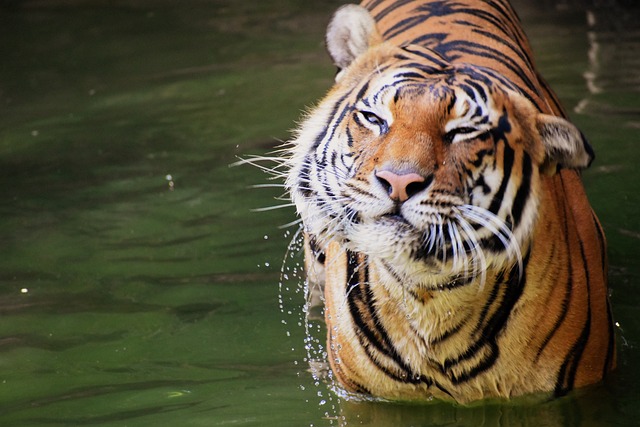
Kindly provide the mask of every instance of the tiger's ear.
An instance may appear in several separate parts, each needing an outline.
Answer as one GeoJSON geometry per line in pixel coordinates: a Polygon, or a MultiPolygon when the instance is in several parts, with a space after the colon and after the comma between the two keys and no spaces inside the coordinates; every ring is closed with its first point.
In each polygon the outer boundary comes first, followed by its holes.
{"type": "Polygon", "coordinates": [[[545,149],[545,160],[542,168],[545,173],[552,175],[556,170],[558,165],[569,168],[580,169],[586,168],[591,164],[595,157],[594,151],[578,128],[563,118],[544,114],[538,114],[536,121],[536,125],[545,149]]]}
{"type": "MultiPolygon", "coordinates": [[[[327,49],[336,66],[341,70],[349,66],[357,56],[367,51],[369,47],[375,44],[380,43],[382,39],[376,27],[375,21],[367,9],[361,6],[353,4],[348,4],[338,9],[333,16],[328,26],[326,36],[326,43],[327,49]]],[[[338,81],[341,73],[336,76],[336,81],[338,81]]]]}

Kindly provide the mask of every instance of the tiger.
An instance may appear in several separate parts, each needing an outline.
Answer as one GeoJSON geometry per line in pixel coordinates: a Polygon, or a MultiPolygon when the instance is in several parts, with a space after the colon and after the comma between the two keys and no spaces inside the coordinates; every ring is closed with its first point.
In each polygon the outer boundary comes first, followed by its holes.
{"type": "Polygon", "coordinates": [[[581,131],[570,122],[556,95],[536,70],[531,48],[516,13],[507,0],[368,0],[337,9],[326,31],[326,48],[338,70],[334,84],[325,97],[307,111],[284,149],[285,185],[302,224],[307,279],[324,287],[324,317],[327,333],[327,356],[333,382],[347,395],[406,401],[444,400],[465,404],[485,399],[508,399],[527,396],[561,397],[577,388],[599,383],[616,365],[614,325],[608,298],[606,243],[604,232],[586,196],[580,172],[593,162],[594,151],[581,131]]]}

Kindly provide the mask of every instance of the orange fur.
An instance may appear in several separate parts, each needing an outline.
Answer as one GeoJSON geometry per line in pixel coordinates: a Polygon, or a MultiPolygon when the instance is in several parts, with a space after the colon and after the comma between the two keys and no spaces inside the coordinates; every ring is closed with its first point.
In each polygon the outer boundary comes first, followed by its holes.
{"type": "Polygon", "coordinates": [[[348,10],[351,21],[361,13],[363,24],[332,22],[329,37],[330,51],[343,53],[336,85],[302,125],[293,146],[288,184],[305,225],[308,267],[323,252],[325,300],[330,365],[338,382],[348,391],[396,399],[437,398],[465,403],[484,398],[507,398],[534,393],[562,395],[574,388],[599,382],[616,364],[608,296],[605,238],[586,197],[577,168],[587,167],[593,154],[577,129],[561,118],[564,114],[553,93],[535,71],[531,51],[514,11],[506,2],[456,1],[456,7],[475,8],[475,13],[434,14],[408,28],[417,3],[433,7],[436,1],[404,2],[369,0],[362,3],[371,10],[369,18],[354,8],[348,10]],[[382,170],[423,176],[428,183],[414,191],[418,195],[400,205],[385,198],[377,172],[382,170]],[[391,72],[402,76],[403,64],[423,60],[424,81],[392,91],[391,72]],[[437,233],[441,252],[451,251],[450,257],[430,254],[426,239],[437,233]],[[332,169],[319,153],[326,142],[323,153],[334,152],[333,163],[342,158],[342,169],[332,169]],[[502,248],[485,247],[487,229],[502,239],[502,248]],[[495,213],[477,220],[474,202],[495,213]],[[486,179],[484,194],[494,194],[484,201],[478,177],[486,179]],[[332,122],[339,106],[345,110],[341,122],[332,122]],[[484,121],[465,119],[481,109],[484,121]],[[364,51],[356,51],[363,40],[370,44],[364,51]],[[359,43],[346,44],[345,37],[356,37],[359,43]],[[374,93],[364,101],[354,94],[374,93]],[[415,233],[424,233],[424,241],[416,240],[415,233]],[[420,48],[412,47],[415,40],[422,40],[420,48]],[[331,30],[341,35],[331,41],[331,30]]]}

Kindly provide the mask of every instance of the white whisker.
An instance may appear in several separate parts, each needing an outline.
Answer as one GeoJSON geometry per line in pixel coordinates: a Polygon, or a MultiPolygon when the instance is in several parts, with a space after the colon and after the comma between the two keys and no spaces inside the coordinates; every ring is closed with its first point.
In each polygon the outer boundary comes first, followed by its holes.
{"type": "Polygon", "coordinates": [[[480,275],[480,289],[483,288],[486,281],[487,262],[479,243],[475,232],[467,220],[460,214],[456,214],[455,217],[465,234],[465,241],[470,244],[472,259],[472,270],[471,274],[474,276],[480,275]]]}
{"type": "MultiPolygon", "coordinates": [[[[367,285],[370,283],[366,282],[356,282],[356,283],[350,286],[347,290],[346,294],[347,298],[346,297],[343,303],[345,305],[348,301],[348,297],[352,291],[356,288],[361,285],[367,285]]],[[[365,266],[367,261],[363,261],[357,265],[354,269],[353,274],[347,279],[346,283],[350,283],[355,276],[355,275],[359,273],[360,268],[366,267],[365,266]]]]}
{"type": "Polygon", "coordinates": [[[472,205],[463,205],[458,208],[461,214],[492,233],[491,234],[498,238],[507,252],[509,258],[513,258],[517,261],[520,277],[522,277],[523,271],[523,262],[519,244],[513,233],[503,220],[488,210],[472,205]]]}
{"type": "Polygon", "coordinates": [[[284,184],[252,184],[254,185],[250,185],[249,188],[255,189],[262,188],[284,188],[284,184]]]}
{"type": "Polygon", "coordinates": [[[278,229],[285,229],[295,225],[300,225],[302,224],[302,220],[303,219],[299,218],[295,220],[285,224],[278,226],[278,229]]]}
{"type": "MultiPolygon", "coordinates": [[[[456,241],[451,222],[448,218],[446,223],[449,236],[452,253],[452,262],[451,266],[452,272],[458,270],[459,255],[458,254],[458,248],[455,242],[456,241]]],[[[442,249],[446,252],[446,247],[442,249]]]]}
{"type": "Polygon", "coordinates": [[[295,206],[295,204],[293,203],[285,203],[287,204],[276,205],[267,207],[250,209],[253,212],[263,212],[280,209],[287,208],[295,206]]]}
{"type": "Polygon", "coordinates": [[[444,235],[444,224],[442,216],[438,212],[437,216],[438,224],[438,242],[437,244],[442,254],[442,263],[446,265],[447,258],[445,246],[446,246],[446,241],[444,235]]]}

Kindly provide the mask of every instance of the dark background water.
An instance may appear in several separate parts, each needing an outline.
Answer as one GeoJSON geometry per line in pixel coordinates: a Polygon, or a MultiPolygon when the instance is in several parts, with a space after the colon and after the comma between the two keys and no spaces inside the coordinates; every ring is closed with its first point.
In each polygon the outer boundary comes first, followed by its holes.
{"type": "Polygon", "coordinates": [[[441,404],[422,406],[345,402],[308,372],[308,360],[321,344],[306,339],[302,311],[304,300],[295,258],[286,258],[287,279],[280,285],[280,267],[294,229],[277,228],[296,219],[291,208],[260,212],[251,209],[286,203],[275,199],[281,190],[249,187],[267,179],[254,167],[228,167],[242,155],[266,153],[287,136],[304,107],[313,103],[331,84],[334,71],[322,47],[325,23],[340,1],[274,0],[270,1],[194,0],[185,1],[15,0],[0,2],[0,426],[62,425],[137,426],[179,425],[306,426],[516,425],[539,426],[638,425],[640,388],[640,297],[636,291],[639,280],[640,202],[636,188],[640,176],[640,11],[633,1],[519,1],[515,3],[534,46],[540,68],[596,150],[597,162],[584,175],[585,186],[608,235],[612,300],[619,331],[619,370],[603,385],[542,406],[482,404],[467,409],[441,404]]]}

